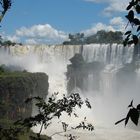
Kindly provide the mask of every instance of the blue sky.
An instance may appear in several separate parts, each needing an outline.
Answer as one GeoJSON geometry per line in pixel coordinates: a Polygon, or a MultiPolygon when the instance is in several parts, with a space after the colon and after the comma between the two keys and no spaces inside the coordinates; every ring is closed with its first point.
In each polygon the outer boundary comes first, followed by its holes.
{"type": "Polygon", "coordinates": [[[14,0],[11,8],[8,12],[4,18],[2,22],[1,32],[6,39],[32,44],[41,43],[60,43],[68,38],[68,33],[84,32],[86,36],[93,34],[102,29],[115,31],[116,30],[123,30],[125,23],[124,19],[125,13],[125,8],[130,0],[14,0]]]}

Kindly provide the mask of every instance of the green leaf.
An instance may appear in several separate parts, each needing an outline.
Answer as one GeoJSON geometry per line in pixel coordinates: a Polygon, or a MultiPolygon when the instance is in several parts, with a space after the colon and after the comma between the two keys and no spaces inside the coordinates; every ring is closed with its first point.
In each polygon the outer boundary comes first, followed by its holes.
{"type": "Polygon", "coordinates": [[[127,38],[128,41],[129,39],[131,35],[132,34],[128,34],[126,38],[127,38]]]}
{"type": "Polygon", "coordinates": [[[138,37],[135,35],[133,35],[133,41],[136,46],[138,43],[138,37]]]}
{"type": "Polygon", "coordinates": [[[123,42],[124,47],[126,47],[127,43],[127,41],[125,39],[123,42]]]}
{"type": "Polygon", "coordinates": [[[131,40],[126,43],[130,45],[134,43],[134,41],[132,40],[131,40]]]}
{"type": "Polygon", "coordinates": [[[35,105],[40,108],[44,106],[43,105],[42,103],[36,103],[35,105]]]}
{"type": "Polygon", "coordinates": [[[134,109],[130,109],[129,116],[134,124],[137,125],[138,125],[139,115],[139,113],[137,109],[133,108],[134,109]]]}
{"type": "Polygon", "coordinates": [[[137,31],[138,33],[140,30],[140,26],[138,26],[137,31]]]}
{"type": "Polygon", "coordinates": [[[137,110],[140,110],[140,104],[137,105],[137,110]]]}
{"type": "Polygon", "coordinates": [[[125,126],[126,126],[130,117],[130,113],[131,109],[130,109],[126,117],[125,122],[125,126]]]}
{"type": "Polygon", "coordinates": [[[140,25],[140,20],[136,18],[135,19],[134,17],[133,22],[135,25],[140,25]]]}
{"type": "Polygon", "coordinates": [[[130,105],[127,106],[129,107],[133,107],[133,99],[130,104],[130,105]]]}
{"type": "Polygon", "coordinates": [[[87,107],[91,109],[92,108],[90,103],[88,99],[86,99],[85,102],[87,107]]]}
{"type": "Polygon", "coordinates": [[[133,10],[130,10],[128,14],[127,16],[126,14],[126,17],[129,21],[130,23],[133,22],[134,17],[134,13],[133,10]]]}
{"type": "Polygon", "coordinates": [[[32,98],[28,98],[23,102],[27,103],[31,102],[33,98],[31,97],[32,98]]]}
{"type": "Polygon", "coordinates": [[[131,31],[128,31],[124,34],[126,35],[131,34],[131,31]]]}
{"type": "Polygon", "coordinates": [[[44,99],[38,96],[33,98],[35,98],[35,99],[40,101],[44,99]]]}
{"type": "Polygon", "coordinates": [[[124,118],[120,120],[115,123],[116,126],[118,124],[125,120],[127,119],[125,118],[124,118]]]}
{"type": "Polygon", "coordinates": [[[136,11],[139,15],[140,13],[140,5],[136,5],[136,11]]]}
{"type": "Polygon", "coordinates": [[[134,0],[130,1],[132,2],[129,2],[129,4],[126,9],[126,10],[130,10],[135,4],[134,0]]]}
{"type": "Polygon", "coordinates": [[[130,10],[131,9],[133,5],[129,4],[126,9],[126,10],[130,10]]]}

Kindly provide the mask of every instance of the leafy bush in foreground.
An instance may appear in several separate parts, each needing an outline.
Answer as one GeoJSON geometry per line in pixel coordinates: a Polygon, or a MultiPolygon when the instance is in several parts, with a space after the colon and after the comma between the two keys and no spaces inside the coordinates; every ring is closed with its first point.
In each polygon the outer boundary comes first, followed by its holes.
{"type": "MultiPolygon", "coordinates": [[[[91,106],[87,98],[85,101],[83,101],[78,93],[74,93],[66,97],[65,94],[62,99],[58,99],[57,101],[57,97],[58,93],[55,93],[50,97],[46,103],[42,98],[38,97],[33,97],[29,98],[24,102],[27,103],[31,102],[33,101],[38,110],[38,114],[34,116],[16,121],[14,124],[14,128],[5,129],[1,128],[0,130],[0,134],[1,138],[6,136],[6,140],[18,140],[18,135],[21,133],[26,133],[30,131],[30,127],[31,128],[40,124],[40,129],[38,133],[34,136],[30,136],[30,139],[33,140],[41,140],[45,139],[41,137],[41,133],[44,127],[46,130],[48,127],[48,126],[52,125],[54,117],[60,119],[62,115],[63,111],[64,112],[69,116],[71,116],[78,117],[78,116],[75,111],[76,111],[75,108],[77,107],[81,108],[84,104],[89,108],[91,108],[91,106]],[[10,135],[10,139],[9,137],[10,135]]],[[[58,134],[66,132],[74,129],[78,129],[80,128],[85,129],[89,131],[93,131],[94,129],[93,125],[88,123],[86,123],[86,116],[83,121],[75,127],[70,127],[68,126],[70,125],[65,122],[59,120],[59,122],[61,122],[63,130],[63,132],[57,132],[51,136],[58,134]]],[[[75,140],[76,138],[77,137],[70,134],[67,135],[63,135],[65,136],[70,140],[75,140]]]]}

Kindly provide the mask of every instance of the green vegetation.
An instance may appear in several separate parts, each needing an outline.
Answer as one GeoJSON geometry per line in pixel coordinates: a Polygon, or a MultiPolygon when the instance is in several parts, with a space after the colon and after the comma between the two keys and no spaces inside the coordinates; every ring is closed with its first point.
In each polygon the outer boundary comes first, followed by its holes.
{"type": "Polygon", "coordinates": [[[69,34],[69,41],[67,41],[63,42],[63,45],[76,45],[83,44],[85,40],[84,34],[82,33],[77,33],[75,34],[71,35],[73,34],[69,34]]]}
{"type": "Polygon", "coordinates": [[[30,116],[32,112],[32,104],[28,105],[24,104],[24,100],[31,96],[39,96],[45,99],[48,93],[48,89],[49,85],[48,80],[48,76],[44,73],[30,73],[25,71],[12,71],[11,73],[10,69],[4,65],[0,67],[0,92],[1,96],[0,101],[0,109],[1,113],[0,114],[0,118],[4,117],[9,119],[16,120],[20,118],[21,116],[25,118],[30,116]]]}
{"type": "Polygon", "coordinates": [[[25,71],[21,72],[20,71],[8,72],[1,72],[1,69],[0,72],[0,77],[21,77],[30,76],[31,73],[27,72],[23,72],[25,71]]]}
{"type": "Polygon", "coordinates": [[[124,121],[125,121],[125,126],[126,126],[130,118],[134,124],[137,125],[138,125],[140,114],[140,104],[137,105],[137,107],[134,107],[133,104],[133,99],[130,104],[131,105],[128,105],[129,110],[126,117],[116,122],[115,125],[116,125],[121,122],[124,121]]]}
{"type": "MultiPolygon", "coordinates": [[[[10,127],[14,122],[14,121],[3,117],[3,118],[0,119],[0,125],[5,128],[10,127]]],[[[2,106],[2,105],[1,104],[1,106],[2,106]]]]}
{"type": "Polygon", "coordinates": [[[3,66],[0,66],[0,75],[4,73],[5,73],[5,68],[4,70],[3,66]]]}
{"type": "Polygon", "coordinates": [[[4,65],[0,65],[0,77],[23,77],[28,76],[32,73],[25,71],[27,70],[19,71],[11,71],[8,67],[4,65]]]}
{"type": "Polygon", "coordinates": [[[9,46],[20,45],[22,45],[22,43],[19,43],[13,42],[9,40],[4,40],[0,35],[0,46],[7,46],[5,47],[9,46]]]}
{"type": "MultiPolygon", "coordinates": [[[[2,140],[20,140],[24,139],[28,140],[48,140],[48,139],[45,135],[44,139],[41,135],[41,133],[43,128],[47,129],[52,123],[53,125],[53,119],[56,118],[63,129],[63,132],[59,132],[52,135],[55,135],[60,133],[62,134],[68,130],[77,129],[82,128],[91,131],[95,130],[92,124],[87,123],[86,119],[79,124],[75,127],[70,127],[67,123],[60,119],[62,115],[63,111],[64,112],[70,116],[78,117],[78,116],[75,111],[75,107],[79,107],[80,109],[85,103],[89,109],[91,106],[88,100],[83,101],[78,93],[75,93],[68,96],[66,98],[65,94],[62,99],[57,100],[57,97],[58,93],[53,94],[48,100],[48,102],[46,102],[43,98],[37,97],[36,98],[37,94],[33,92],[37,92],[40,88],[39,94],[40,93],[39,97],[44,92],[42,91],[47,91],[42,87],[47,86],[45,79],[43,83],[42,82],[42,77],[46,76],[44,75],[40,75],[36,74],[34,75],[25,71],[21,72],[19,71],[15,72],[11,72],[7,70],[5,65],[0,66],[0,85],[1,93],[0,108],[1,112],[0,117],[0,136],[2,140]],[[37,107],[38,113],[37,115],[33,116],[31,116],[30,112],[32,109],[32,102],[37,107]],[[31,128],[37,125],[40,124],[40,131],[36,134],[35,134],[31,132],[31,128]],[[29,103],[27,104],[23,103],[24,99],[28,99],[24,102],[29,103]],[[14,121],[18,119],[18,118],[22,118],[19,120],[14,123],[14,121]],[[39,75],[40,79],[38,77],[39,75]],[[34,81],[37,80],[36,82],[34,81]],[[36,86],[38,85],[39,87],[36,86]]],[[[70,135],[66,135],[69,140],[75,140],[75,136],[70,135]]]]}
{"type": "Polygon", "coordinates": [[[73,35],[71,34],[69,34],[69,41],[66,41],[62,43],[65,45],[79,45],[84,44],[99,43],[122,43],[123,41],[123,36],[122,32],[118,31],[114,32],[110,31],[108,32],[104,30],[100,30],[102,31],[98,31],[96,34],[88,36],[89,37],[85,37],[83,33],[77,33],[73,35]]]}
{"type": "MultiPolygon", "coordinates": [[[[24,119],[21,119],[13,123],[10,121],[6,119],[1,120],[0,123],[0,136],[1,140],[20,140],[24,139],[28,140],[47,140],[49,139],[44,136],[42,137],[41,133],[44,127],[45,129],[49,128],[47,127],[53,124],[53,119],[58,119],[58,124],[61,124],[63,131],[61,132],[57,132],[52,135],[53,136],[57,134],[62,134],[65,132],[75,129],[79,129],[81,128],[85,130],[92,131],[94,130],[93,124],[87,123],[85,116],[84,121],[83,121],[76,126],[74,127],[68,126],[70,125],[62,121],[61,118],[63,112],[70,116],[78,117],[78,116],[75,111],[76,106],[77,107],[81,108],[84,104],[89,108],[91,108],[91,106],[87,98],[85,101],[83,101],[78,93],[74,93],[66,97],[65,94],[62,99],[58,99],[57,101],[57,97],[58,93],[54,93],[51,97],[49,97],[47,104],[46,101],[39,97],[31,97],[26,100],[25,103],[29,103],[33,101],[38,110],[38,114],[34,115],[36,116],[31,116],[24,119]],[[31,130],[32,126],[33,127],[39,125],[40,125],[40,129],[38,133],[36,134],[32,133],[31,130]]],[[[77,138],[69,133],[66,137],[69,139],[67,140],[74,140],[77,138]]]]}
{"type": "Polygon", "coordinates": [[[0,14],[1,12],[0,17],[0,22],[1,22],[7,11],[11,8],[12,0],[0,0],[1,9],[0,10],[0,14]]]}
{"type": "Polygon", "coordinates": [[[123,37],[121,36],[123,36],[122,32],[118,31],[114,32],[111,31],[107,32],[103,30],[99,31],[94,35],[90,35],[92,36],[87,37],[85,42],[87,43],[85,44],[96,43],[122,43],[123,39],[123,37]]]}
{"type": "Polygon", "coordinates": [[[3,46],[12,46],[16,45],[16,43],[9,40],[8,41],[4,41],[0,42],[0,45],[3,46]]]}
{"type": "MultiPolygon", "coordinates": [[[[23,119],[22,121],[22,119],[18,121],[13,124],[13,121],[6,119],[1,119],[0,122],[0,139],[3,140],[29,140],[27,139],[36,140],[41,140],[45,139],[47,140],[46,136],[41,136],[42,129],[43,127],[47,129],[49,125],[51,125],[53,119],[56,118],[60,118],[63,112],[67,113],[69,116],[74,115],[72,116],[78,117],[74,110],[76,106],[77,107],[81,108],[84,103],[86,104],[88,108],[91,108],[91,106],[87,99],[84,101],[81,100],[81,98],[78,93],[72,94],[68,97],[64,96],[63,97],[62,99],[56,100],[57,93],[54,93],[49,99],[47,103],[41,98],[39,97],[32,97],[27,99],[26,101],[27,103],[33,101],[31,100],[35,100],[37,102],[35,104],[39,111],[37,115],[23,119]],[[29,129],[36,125],[40,123],[41,127],[39,133],[35,134],[29,129]]],[[[122,33],[120,32],[110,32],[100,31],[96,34],[88,37],[84,37],[84,34],[69,35],[69,37],[70,41],[69,41],[62,43],[66,45],[73,44],[79,44],[100,43],[121,43],[122,39],[122,33]]],[[[130,10],[126,18],[129,20],[130,24],[138,26],[137,31],[138,33],[140,30],[140,23],[139,19],[135,18],[134,17],[134,13],[132,9],[131,11],[130,9],[134,7],[134,9],[139,15],[140,13],[140,8],[139,4],[140,4],[139,0],[132,0],[127,8],[127,10],[130,10]]],[[[125,124],[126,126],[130,117],[133,122],[133,123],[137,125],[138,124],[140,108],[140,104],[135,108],[133,105],[133,100],[129,106],[130,110],[125,118],[115,123],[117,124],[125,120],[125,124]]],[[[11,5],[11,1],[9,0],[0,0],[0,3],[3,9],[1,13],[0,19],[0,23],[3,18],[6,12],[10,7],[11,5]]],[[[132,43],[137,44],[138,42],[138,38],[140,34],[134,35],[133,35],[131,31],[127,32],[126,31],[127,38],[125,41],[130,44],[132,43]]],[[[86,129],[90,131],[91,131],[95,130],[92,124],[86,124],[83,120],[81,123],[74,128],[69,128],[72,129],[77,129],[81,128],[86,129]]],[[[0,76],[3,77],[11,75],[9,76],[21,76],[21,73],[13,72],[12,73],[5,71],[1,66],[0,68],[0,76]]],[[[62,126],[65,133],[68,129],[69,125],[66,123],[61,121],[62,126]]],[[[70,135],[67,136],[69,140],[73,140],[76,138],[70,134],[70,135]]],[[[7,41],[4,45],[11,45],[11,42],[7,41]]],[[[23,72],[22,74],[24,75],[28,74],[27,72],[23,72]]],[[[4,104],[0,102],[0,106],[1,108],[4,104]]],[[[2,45],[5,42],[1,42],[2,45]]],[[[83,119],[86,120],[86,117],[83,119]]]]}
{"type": "Polygon", "coordinates": [[[139,18],[140,10],[140,1],[138,0],[131,0],[129,3],[129,4],[126,9],[128,12],[128,13],[125,17],[127,18],[128,22],[127,27],[126,25],[126,29],[129,24],[130,24],[132,28],[125,33],[125,37],[126,35],[124,42],[124,46],[126,46],[128,44],[133,44],[137,45],[139,41],[140,33],[140,22],[139,18]]]}
{"type": "MultiPolygon", "coordinates": [[[[31,140],[30,136],[34,137],[37,135],[31,130],[27,130],[29,131],[25,130],[24,131],[22,130],[21,132],[21,126],[16,126],[14,125],[14,121],[7,119],[0,119],[0,136],[1,140],[31,140]],[[19,132],[17,131],[20,130],[19,132]]],[[[50,138],[44,135],[41,135],[41,139],[50,140],[50,138]]]]}

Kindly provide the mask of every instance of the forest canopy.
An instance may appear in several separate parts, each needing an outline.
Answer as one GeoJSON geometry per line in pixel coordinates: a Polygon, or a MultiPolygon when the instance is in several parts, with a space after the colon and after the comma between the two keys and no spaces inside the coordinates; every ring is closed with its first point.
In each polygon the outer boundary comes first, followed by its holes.
{"type": "Polygon", "coordinates": [[[112,31],[108,31],[108,32],[104,30],[101,30],[96,33],[96,34],[85,37],[84,33],[69,34],[69,41],[66,41],[62,43],[65,45],[77,45],[84,44],[99,43],[122,43],[123,41],[123,33],[119,31],[114,32],[112,31]]]}

